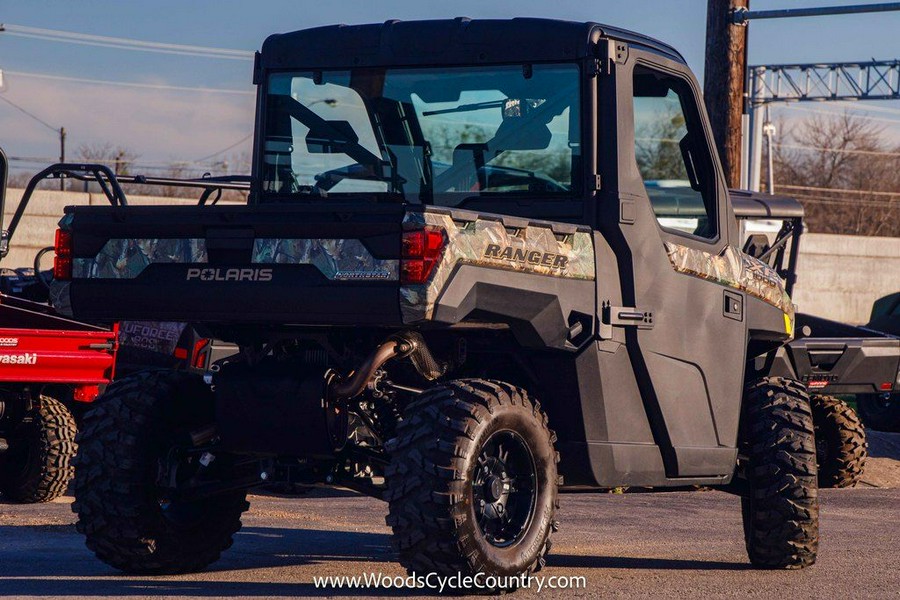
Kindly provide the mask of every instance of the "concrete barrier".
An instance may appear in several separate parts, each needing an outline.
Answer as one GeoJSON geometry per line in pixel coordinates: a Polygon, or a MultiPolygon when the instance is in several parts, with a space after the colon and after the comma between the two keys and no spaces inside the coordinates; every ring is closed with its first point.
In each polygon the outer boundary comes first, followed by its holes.
{"type": "MultiPolygon", "coordinates": [[[[880,297],[900,290],[900,238],[867,237],[806,233],[802,240],[794,300],[803,312],[841,321],[858,324],[868,321],[872,303],[880,297]]],[[[13,241],[9,255],[3,262],[4,267],[31,267],[35,255],[41,248],[52,245],[57,224],[66,205],[108,205],[104,194],[50,191],[35,192],[13,241]]],[[[129,195],[130,204],[195,204],[196,200],[164,197],[134,196],[129,195]]],[[[7,226],[22,194],[22,190],[10,189],[8,193],[3,223],[7,226]]],[[[52,259],[48,256],[43,264],[49,268],[52,259]]]]}
{"type": "Polygon", "coordinates": [[[798,280],[795,290],[794,301],[802,312],[859,325],[868,321],[873,301],[885,295],[900,291],[900,238],[872,237],[808,233],[801,237],[801,250],[798,265],[798,280]]]}

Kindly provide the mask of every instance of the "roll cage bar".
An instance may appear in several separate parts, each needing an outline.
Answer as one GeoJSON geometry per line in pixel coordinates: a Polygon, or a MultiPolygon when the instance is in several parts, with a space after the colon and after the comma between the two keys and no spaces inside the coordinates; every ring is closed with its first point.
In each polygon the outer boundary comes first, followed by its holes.
{"type": "MultiPolygon", "coordinates": [[[[115,174],[108,166],[95,163],[56,163],[35,174],[28,183],[7,229],[3,229],[0,239],[0,258],[4,257],[8,252],[10,242],[39,183],[46,179],[71,179],[88,182],[97,182],[111,206],[127,207],[127,197],[121,187],[122,183],[141,185],[157,185],[161,186],[195,188],[203,190],[197,202],[199,206],[206,205],[212,196],[211,204],[215,204],[220,198],[224,190],[250,191],[251,176],[237,175],[180,179],[175,178],[150,177],[142,175],[127,176],[115,174]]],[[[3,214],[9,168],[6,154],[0,148],[0,215],[3,214]]]]}
{"type": "Polygon", "coordinates": [[[762,219],[769,220],[782,220],[782,225],[774,240],[765,251],[755,257],[773,267],[785,281],[787,294],[792,295],[797,278],[797,266],[799,255],[799,244],[803,229],[803,206],[793,198],[734,190],[730,190],[729,193],[734,213],[738,220],[745,221],[762,219]]]}

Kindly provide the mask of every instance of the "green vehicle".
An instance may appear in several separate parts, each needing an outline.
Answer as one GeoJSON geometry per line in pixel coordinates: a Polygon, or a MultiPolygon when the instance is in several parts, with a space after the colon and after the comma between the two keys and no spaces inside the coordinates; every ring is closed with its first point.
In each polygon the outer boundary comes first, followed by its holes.
{"type": "MultiPolygon", "coordinates": [[[[900,396],[895,392],[900,386],[900,374],[899,372],[894,394],[885,388],[880,390],[876,393],[864,394],[857,397],[857,403],[859,412],[867,426],[876,430],[890,432],[900,432],[900,396]]],[[[879,331],[900,338],[900,292],[885,296],[874,303],[869,323],[866,328],[879,331]]]]}

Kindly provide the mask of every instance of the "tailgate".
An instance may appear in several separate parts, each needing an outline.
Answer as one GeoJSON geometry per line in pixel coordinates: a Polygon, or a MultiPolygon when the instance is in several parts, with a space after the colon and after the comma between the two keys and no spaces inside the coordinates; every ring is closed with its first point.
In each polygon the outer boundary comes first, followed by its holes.
{"type": "Polygon", "coordinates": [[[310,204],[277,204],[254,206],[205,206],[68,207],[60,226],[71,233],[72,280],[54,283],[54,305],[79,319],[110,321],[133,320],[328,325],[399,325],[399,261],[403,210],[400,204],[351,203],[310,204]]]}
{"type": "Polygon", "coordinates": [[[801,338],[788,344],[787,350],[797,378],[805,383],[810,390],[818,392],[857,394],[880,393],[890,392],[896,381],[900,364],[900,339],[885,337],[857,337],[853,338],[801,338]]]}
{"type": "Polygon", "coordinates": [[[108,382],[112,379],[115,357],[116,333],[112,331],[82,331],[39,329],[17,329],[5,328],[0,331],[0,381],[81,384],[99,384],[108,382]]]}

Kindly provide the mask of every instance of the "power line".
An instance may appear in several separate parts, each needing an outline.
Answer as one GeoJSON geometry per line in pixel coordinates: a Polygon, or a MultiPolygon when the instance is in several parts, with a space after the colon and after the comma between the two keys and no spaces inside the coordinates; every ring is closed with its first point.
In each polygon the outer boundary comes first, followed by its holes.
{"type": "Polygon", "coordinates": [[[151,42],[133,39],[87,34],[9,24],[0,24],[0,31],[13,36],[59,42],[128,50],[234,60],[252,60],[254,53],[248,51],[158,42],[151,42]]]}
{"type": "Polygon", "coordinates": [[[876,106],[869,106],[871,105],[861,106],[858,102],[852,101],[835,101],[832,103],[849,108],[853,108],[865,112],[880,112],[900,115],[900,108],[895,108],[876,106]]]}
{"type": "Polygon", "coordinates": [[[851,201],[827,198],[815,196],[798,194],[792,195],[804,204],[809,203],[830,205],[841,206],[849,208],[881,208],[900,209],[900,202],[883,201],[875,200],[853,200],[851,201]]]}
{"type": "Polygon", "coordinates": [[[809,146],[795,144],[773,143],[772,145],[783,148],[795,149],[804,151],[827,152],[846,154],[872,155],[879,156],[900,156],[900,152],[883,151],[861,150],[823,147],[809,146]]]}
{"type": "Polygon", "coordinates": [[[219,155],[241,144],[249,139],[253,136],[253,133],[250,133],[236,142],[218,151],[198,159],[194,162],[202,162],[209,159],[219,155]]]}
{"type": "MultiPolygon", "coordinates": [[[[120,164],[125,162],[134,167],[144,168],[167,169],[180,167],[201,168],[210,168],[220,166],[222,162],[208,162],[185,160],[159,161],[138,161],[119,160],[120,164]]],[[[9,162],[16,162],[42,164],[50,164],[58,161],[58,157],[13,156],[8,157],[9,162]]],[[[80,163],[88,162],[111,163],[118,162],[114,159],[105,159],[101,158],[93,159],[85,159],[79,158],[73,162],[80,163]]],[[[236,164],[249,165],[249,161],[236,161],[236,164]]]]}
{"type": "Polygon", "coordinates": [[[0,100],[12,106],[21,112],[25,114],[46,127],[51,130],[58,134],[60,132],[60,128],[55,127],[12,101],[5,97],[0,94],[0,100]]]}
{"type": "Polygon", "coordinates": [[[4,73],[9,75],[42,79],[87,84],[150,89],[224,94],[247,95],[256,95],[252,91],[224,88],[192,87],[188,86],[177,86],[161,84],[153,84],[92,79],[35,73],[18,71],[4,71],[4,73]]]}
{"type": "MultiPolygon", "coordinates": [[[[798,106],[792,103],[782,105],[784,108],[793,111],[798,111],[825,115],[833,117],[840,116],[839,114],[834,111],[810,108],[803,106],[798,106]]],[[[889,123],[895,126],[900,126],[900,119],[892,119],[881,117],[868,116],[868,115],[855,114],[854,117],[857,118],[872,121],[889,123]]]]}
{"type": "Polygon", "coordinates": [[[880,196],[900,197],[900,192],[890,192],[870,190],[855,190],[843,188],[833,188],[810,186],[802,186],[786,184],[777,184],[777,187],[782,188],[809,191],[816,191],[847,194],[856,194],[880,196]]]}

